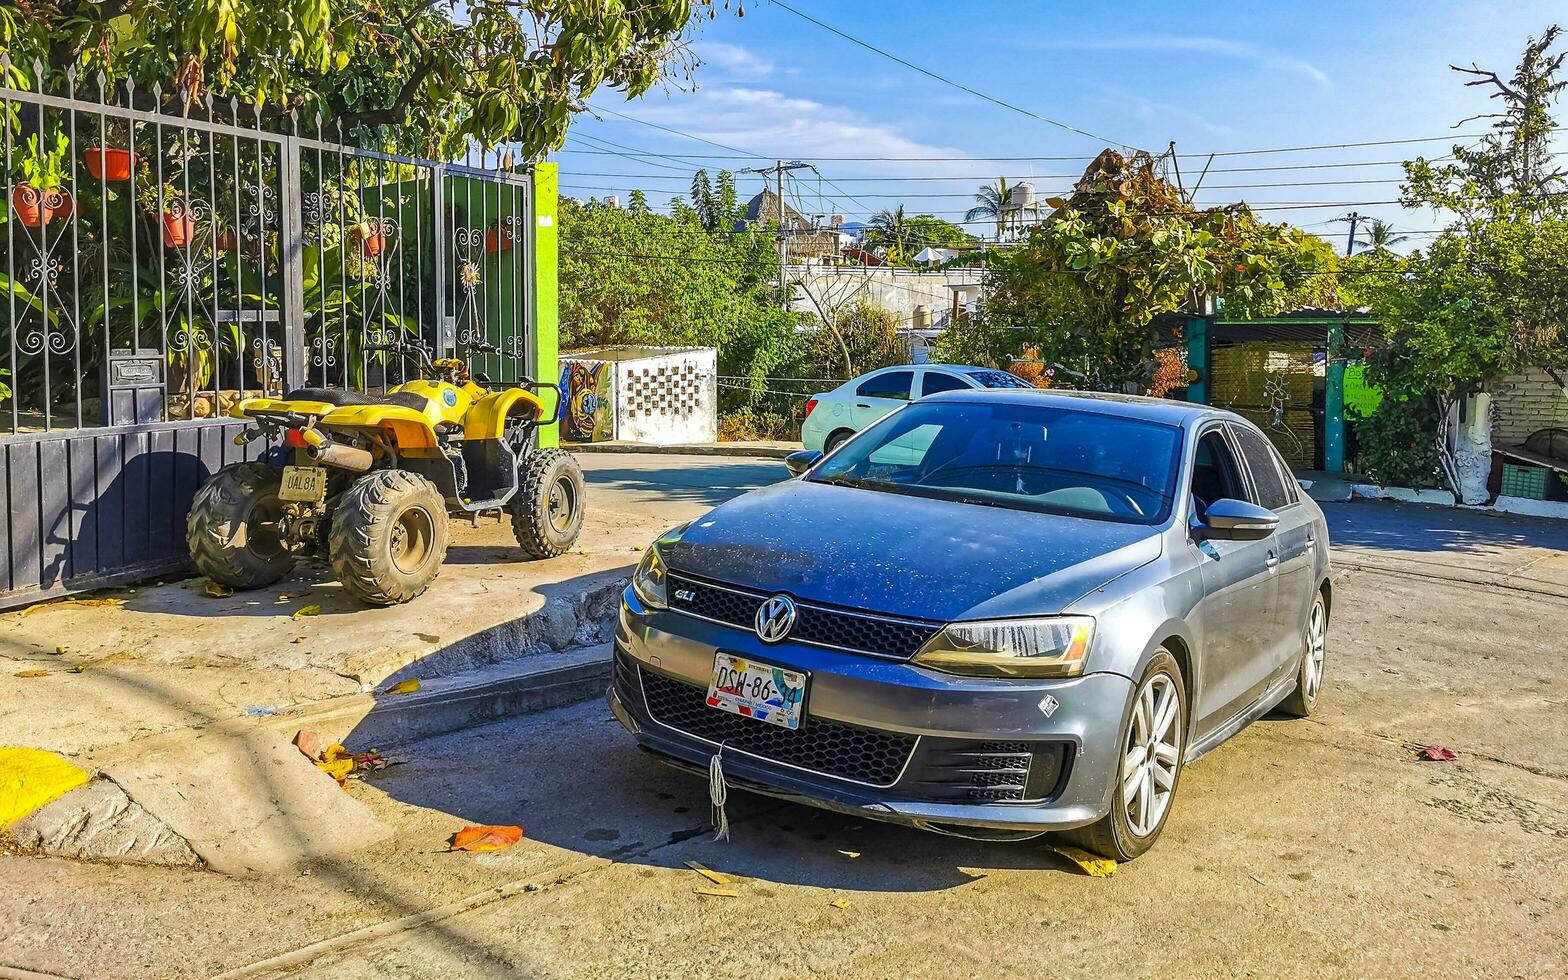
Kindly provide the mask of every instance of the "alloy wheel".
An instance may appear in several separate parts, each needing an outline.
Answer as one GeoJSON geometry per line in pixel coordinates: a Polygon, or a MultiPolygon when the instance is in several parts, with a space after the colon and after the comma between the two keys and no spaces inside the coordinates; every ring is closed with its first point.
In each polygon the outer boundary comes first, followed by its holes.
{"type": "Polygon", "coordinates": [[[1306,700],[1310,703],[1317,698],[1323,675],[1326,646],[1326,611],[1323,602],[1320,598],[1314,601],[1309,617],[1306,640],[1307,650],[1303,667],[1302,685],[1306,700]]]}
{"type": "Polygon", "coordinates": [[[1128,828],[1136,837],[1147,837],[1158,829],[1170,805],[1175,787],[1184,727],[1179,693],[1171,676],[1161,671],[1148,678],[1138,692],[1124,750],[1121,772],[1122,799],[1128,828]]]}

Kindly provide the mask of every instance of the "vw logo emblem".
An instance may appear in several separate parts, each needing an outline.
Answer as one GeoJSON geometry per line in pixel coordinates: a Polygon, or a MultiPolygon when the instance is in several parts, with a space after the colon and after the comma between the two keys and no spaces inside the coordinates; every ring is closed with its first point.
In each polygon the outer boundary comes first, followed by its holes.
{"type": "Polygon", "coordinates": [[[796,606],[790,598],[784,595],[775,595],[762,603],[757,610],[754,623],[755,632],[759,639],[768,643],[775,643],[784,639],[790,632],[795,622],[797,614],[796,606]]]}

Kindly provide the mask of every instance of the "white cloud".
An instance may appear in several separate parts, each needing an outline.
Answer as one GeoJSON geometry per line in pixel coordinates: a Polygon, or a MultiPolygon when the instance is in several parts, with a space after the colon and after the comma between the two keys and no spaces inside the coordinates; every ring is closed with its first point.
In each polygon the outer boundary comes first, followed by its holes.
{"type": "Polygon", "coordinates": [[[1328,74],[1311,62],[1245,42],[1209,36],[1144,35],[1109,39],[1067,39],[1050,41],[1028,42],[1025,46],[1039,50],[1179,52],[1209,54],[1251,63],[1265,68],[1303,76],[1326,88],[1332,88],[1328,74]]]}
{"type": "MultiPolygon", "coordinates": [[[[717,41],[702,41],[694,44],[694,50],[705,68],[713,69],[725,77],[740,79],[759,79],[772,74],[776,67],[773,62],[741,46],[717,41]]],[[[702,82],[702,72],[697,78],[702,82]]]]}
{"type": "MultiPolygon", "coordinates": [[[[757,153],[810,160],[828,157],[966,157],[967,153],[952,147],[928,144],[903,136],[892,127],[864,117],[850,109],[761,88],[741,87],[714,87],[677,95],[663,102],[648,98],[630,109],[638,118],[712,141],[757,153]]],[[[829,173],[866,169],[879,173],[923,173],[943,164],[914,161],[882,161],[863,164],[833,163],[829,173]]]]}

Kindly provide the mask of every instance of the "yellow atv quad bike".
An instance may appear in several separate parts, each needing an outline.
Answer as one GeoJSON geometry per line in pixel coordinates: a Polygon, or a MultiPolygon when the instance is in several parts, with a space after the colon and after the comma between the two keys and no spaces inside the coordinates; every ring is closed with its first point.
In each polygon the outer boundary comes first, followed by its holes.
{"type": "Polygon", "coordinates": [[[522,551],[533,558],[556,557],[572,547],[581,529],[585,496],[582,470],[564,450],[535,448],[534,431],[559,417],[559,391],[547,383],[527,381],[492,390],[470,377],[464,358],[434,360],[422,345],[406,344],[367,345],[367,350],[417,354],[431,377],[394,387],[385,396],[310,387],[286,393],[282,399],[245,399],[234,414],[253,423],[235,440],[241,444],[261,438],[278,443],[259,460],[228,466],[212,476],[196,494],[188,518],[187,543],[198,572],[235,590],[265,587],[285,577],[298,557],[325,556],[343,587],[363,601],[377,606],[407,602],[424,592],[443,564],[448,542],[448,514],[505,508],[522,551]],[[556,390],[555,408],[547,417],[540,390],[556,390]]]}

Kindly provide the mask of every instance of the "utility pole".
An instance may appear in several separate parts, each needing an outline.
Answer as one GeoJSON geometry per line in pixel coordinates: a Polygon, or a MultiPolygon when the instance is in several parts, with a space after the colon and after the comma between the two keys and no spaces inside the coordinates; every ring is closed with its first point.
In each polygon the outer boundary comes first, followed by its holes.
{"type": "Polygon", "coordinates": [[[1349,222],[1349,233],[1347,241],[1346,258],[1350,257],[1353,253],[1354,246],[1356,242],[1356,235],[1359,221],[1364,217],[1353,211],[1345,217],[1339,220],[1349,222]]]}
{"type": "Polygon", "coordinates": [[[743,168],[740,173],[754,173],[765,176],[773,175],[776,191],[778,227],[776,242],[779,261],[780,281],[783,308],[786,314],[789,310],[792,290],[787,280],[787,231],[785,225],[784,176],[787,172],[798,169],[810,169],[812,165],[797,160],[788,162],[777,160],[774,166],[761,168],[743,168]]]}

